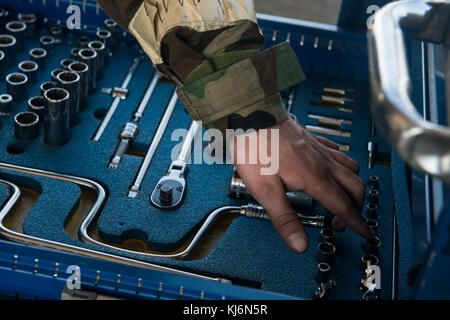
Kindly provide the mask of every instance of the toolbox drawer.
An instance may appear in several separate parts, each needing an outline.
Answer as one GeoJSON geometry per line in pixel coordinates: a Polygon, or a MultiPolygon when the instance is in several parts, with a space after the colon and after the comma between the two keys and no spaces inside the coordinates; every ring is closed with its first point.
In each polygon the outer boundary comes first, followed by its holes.
{"type": "MultiPolygon", "coordinates": [[[[26,141],[14,135],[14,115],[27,109],[27,100],[15,103],[13,115],[0,118],[0,179],[18,185],[23,197],[3,220],[2,235],[21,243],[0,240],[0,292],[7,296],[14,295],[25,298],[58,298],[71,274],[66,272],[67,266],[78,265],[81,270],[81,288],[127,298],[179,298],[181,292],[185,298],[219,299],[223,298],[246,299],[312,298],[317,289],[316,276],[320,229],[307,228],[311,248],[303,255],[295,255],[280,239],[270,222],[224,214],[198,248],[186,259],[164,257],[182,251],[196,234],[211,212],[223,206],[240,206],[248,203],[228,196],[233,169],[231,165],[190,164],[186,178],[187,194],[181,206],[171,211],[160,210],[149,203],[151,192],[170,164],[173,147],[178,144],[171,136],[176,129],[189,127],[190,118],[179,101],[176,106],[136,198],[126,197],[175,88],[174,84],[161,79],[150,98],[131,151],[125,154],[116,171],[107,167],[119,141],[119,134],[139,104],[154,74],[150,59],[143,57],[128,87],[129,93],[119,104],[99,141],[91,139],[114,99],[100,88],[118,88],[140,52],[135,40],[118,30],[116,48],[95,93],[88,95],[87,107],[80,112],[81,122],[71,129],[71,140],[63,146],[53,146],[44,142],[42,131],[38,138],[26,141]],[[87,241],[79,229],[88,224],[87,234],[96,242],[87,241]],[[11,236],[9,230],[25,233],[29,237],[11,236]],[[55,263],[60,263],[55,276],[55,263]]],[[[297,121],[315,134],[322,135],[338,143],[344,152],[359,162],[361,178],[367,181],[374,175],[379,179],[378,224],[377,232],[382,243],[377,253],[381,272],[380,299],[411,298],[412,289],[407,282],[407,274],[415,259],[407,167],[373,127],[370,110],[369,72],[365,35],[331,26],[263,15],[258,18],[268,47],[283,41],[290,42],[308,78],[296,87],[292,109],[297,121]],[[342,106],[322,104],[323,88],[345,90],[347,99],[342,106]],[[377,145],[370,167],[368,146],[377,145]]],[[[47,34],[51,25],[63,28],[60,44],[56,44],[43,69],[39,69],[36,83],[28,88],[28,97],[39,95],[39,84],[50,79],[50,74],[78,43],[80,37],[86,36],[92,39],[107,17],[94,1],[70,1],[82,9],[82,30],[66,31],[65,25],[67,1],[0,1],[0,6],[10,10],[8,19],[14,19],[19,12],[35,12],[39,19],[36,35],[27,37],[24,50],[13,52],[14,64],[3,72],[0,92],[5,92],[5,75],[15,71],[19,62],[28,59],[28,50],[39,46],[39,37],[47,34]]],[[[349,230],[336,234],[336,253],[332,276],[336,284],[329,299],[361,299],[360,283],[365,273],[361,270],[362,239],[349,230]]],[[[0,182],[0,202],[6,204],[15,189],[0,182]]],[[[316,202],[312,213],[330,215],[316,202]]],[[[289,91],[282,94],[287,104],[289,91]]]]}

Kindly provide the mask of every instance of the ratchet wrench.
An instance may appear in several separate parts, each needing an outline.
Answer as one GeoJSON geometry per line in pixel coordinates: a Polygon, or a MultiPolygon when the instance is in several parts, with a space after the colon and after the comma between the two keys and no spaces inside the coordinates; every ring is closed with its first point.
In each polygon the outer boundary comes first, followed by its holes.
{"type": "Polygon", "coordinates": [[[199,123],[195,121],[192,121],[188,132],[183,141],[178,158],[171,163],[167,172],[158,182],[151,195],[151,203],[155,206],[161,209],[173,209],[180,205],[185,193],[186,187],[186,183],[185,179],[188,169],[187,163],[190,156],[192,144],[196,137],[201,131],[201,127],[199,123]]]}

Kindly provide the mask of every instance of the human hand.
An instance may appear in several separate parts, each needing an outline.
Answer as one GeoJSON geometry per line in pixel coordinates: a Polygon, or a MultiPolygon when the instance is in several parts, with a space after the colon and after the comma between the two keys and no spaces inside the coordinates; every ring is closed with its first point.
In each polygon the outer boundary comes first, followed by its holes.
{"type": "Polygon", "coordinates": [[[325,138],[313,135],[289,118],[288,120],[267,129],[269,139],[261,134],[262,130],[242,135],[235,136],[230,150],[234,151],[232,155],[235,166],[241,178],[256,201],[263,206],[270,216],[274,226],[281,237],[292,250],[298,253],[306,251],[308,244],[308,239],[304,229],[294,210],[287,200],[286,191],[302,190],[323,205],[323,207],[335,215],[332,222],[333,229],[341,230],[348,226],[361,236],[368,237],[373,234],[360,213],[364,204],[365,182],[358,176],[359,164],[338,150],[338,146],[333,142],[325,138]],[[261,149],[267,148],[273,161],[277,154],[272,150],[277,150],[274,144],[278,141],[278,171],[270,175],[262,175],[261,170],[267,169],[271,165],[256,156],[258,160],[252,164],[247,161],[236,161],[244,155],[247,160],[253,152],[260,153],[261,149]],[[248,140],[258,138],[259,146],[257,150],[250,148],[248,140]],[[274,131],[269,129],[278,129],[279,138],[274,141],[270,138],[274,131]],[[261,145],[261,141],[267,141],[267,147],[261,145]]]}

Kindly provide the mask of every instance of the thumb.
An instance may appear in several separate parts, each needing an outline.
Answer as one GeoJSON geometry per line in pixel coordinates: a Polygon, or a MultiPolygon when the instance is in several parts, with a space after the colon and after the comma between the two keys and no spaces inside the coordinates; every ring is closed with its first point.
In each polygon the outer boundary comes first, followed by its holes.
{"type": "Polygon", "coordinates": [[[302,253],[306,251],[308,247],[308,239],[303,226],[295,211],[289,203],[286,197],[285,190],[280,180],[273,185],[271,185],[270,191],[271,189],[270,195],[260,195],[257,190],[252,191],[253,196],[264,208],[269,215],[276,230],[285,243],[296,253],[302,253]]]}

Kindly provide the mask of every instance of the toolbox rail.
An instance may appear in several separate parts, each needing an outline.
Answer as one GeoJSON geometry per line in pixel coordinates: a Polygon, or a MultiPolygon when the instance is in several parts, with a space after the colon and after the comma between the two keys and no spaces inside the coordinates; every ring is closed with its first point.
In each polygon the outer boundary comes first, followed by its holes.
{"type": "MultiPolygon", "coordinates": [[[[409,95],[411,88],[411,84],[408,68],[404,38],[404,33],[421,39],[438,43],[449,42],[449,31],[448,22],[450,18],[450,2],[443,1],[404,0],[385,5],[376,15],[373,29],[368,33],[369,57],[371,72],[372,102],[372,112],[379,131],[399,154],[411,167],[449,183],[450,179],[450,129],[425,120],[416,109],[409,95]]],[[[447,56],[447,77],[446,81],[447,103],[450,98],[450,62],[447,56]]]]}

